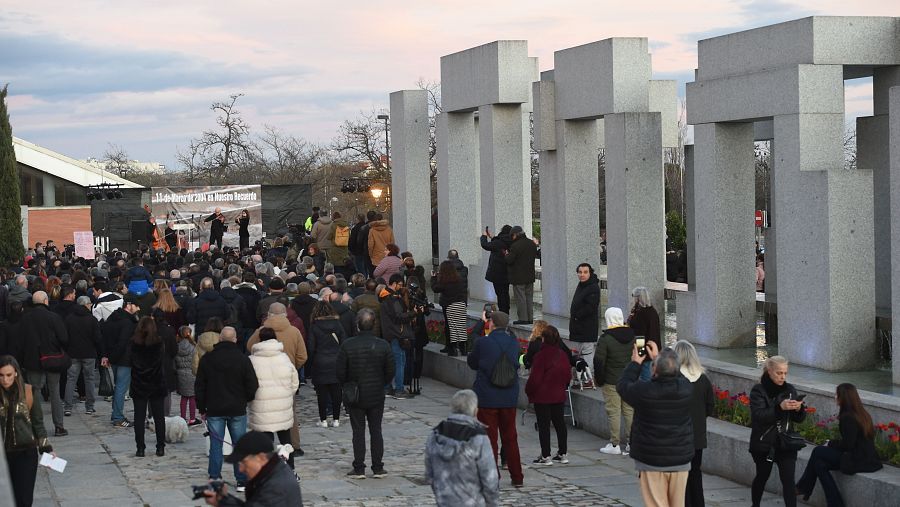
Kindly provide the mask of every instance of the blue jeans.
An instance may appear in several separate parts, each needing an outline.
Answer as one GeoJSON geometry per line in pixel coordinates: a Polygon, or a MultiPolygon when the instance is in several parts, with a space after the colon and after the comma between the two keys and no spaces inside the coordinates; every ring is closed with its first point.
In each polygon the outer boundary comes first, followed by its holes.
{"type": "MultiPolygon", "coordinates": [[[[237,442],[247,431],[247,415],[243,416],[237,416],[215,417],[207,416],[207,423],[210,434],[210,447],[208,465],[208,476],[212,479],[220,479],[223,462],[223,441],[226,425],[230,434],[230,443],[233,447],[237,442]]],[[[245,483],[247,480],[247,476],[239,471],[239,463],[233,464],[235,478],[238,483],[245,483]]]]}
{"type": "Polygon", "coordinates": [[[115,379],[114,395],[113,396],[111,420],[113,423],[117,423],[125,419],[124,408],[125,397],[129,390],[131,379],[131,366],[125,366],[113,365],[113,372],[115,379]]]}
{"type": "Polygon", "coordinates": [[[406,354],[399,344],[399,339],[393,339],[391,342],[391,347],[393,352],[395,363],[394,390],[400,392],[402,392],[404,388],[404,378],[406,354]]]}

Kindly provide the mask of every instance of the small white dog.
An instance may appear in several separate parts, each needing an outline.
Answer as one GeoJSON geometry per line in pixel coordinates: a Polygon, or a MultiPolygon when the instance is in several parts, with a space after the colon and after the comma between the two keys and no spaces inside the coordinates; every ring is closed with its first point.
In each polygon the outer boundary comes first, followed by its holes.
{"type": "MultiPolygon", "coordinates": [[[[165,438],[167,443],[183,443],[186,439],[189,433],[187,422],[183,418],[176,416],[172,417],[165,417],[165,422],[166,434],[165,438]]],[[[149,421],[149,431],[155,431],[155,424],[152,418],[149,421]]]]}

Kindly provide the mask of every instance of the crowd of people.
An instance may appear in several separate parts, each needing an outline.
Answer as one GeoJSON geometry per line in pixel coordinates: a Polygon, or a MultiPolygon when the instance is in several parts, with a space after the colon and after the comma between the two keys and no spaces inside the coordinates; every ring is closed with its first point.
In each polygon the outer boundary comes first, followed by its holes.
{"type": "MultiPolygon", "coordinates": [[[[213,242],[195,250],[142,248],[129,252],[113,250],[88,261],[47,241],[0,269],[0,419],[17,505],[31,505],[39,452],[54,452],[49,438],[66,438],[65,421],[82,402],[86,416],[97,416],[97,397],[110,401],[109,424],[134,431],[135,457],[146,457],[146,428],[153,427],[156,456],[164,456],[174,393],[180,398],[180,416],[188,426],[205,424],[209,440],[207,475],[212,487],[202,493],[210,505],[302,505],[294,460],[302,455],[296,391],[311,381],[316,393],[319,428],[336,428],[347,414],[352,431],[352,479],[365,480],[367,449],[372,478],[386,477],[382,424],[387,396],[401,401],[418,395],[427,336],[426,317],[433,307],[424,288],[432,287],[444,316],[447,355],[463,357],[476,376],[471,390],[458,391],[450,401],[451,415],[431,431],[425,447],[425,472],[439,505],[498,505],[500,476],[504,470],[515,488],[525,481],[516,428],[521,365],[530,372],[523,389],[536,414],[540,451],[532,467],[569,464],[564,410],[573,373],[591,368],[594,374],[580,385],[602,389],[611,435],[601,453],[632,456],[639,475],[642,496],[646,505],[703,505],[702,454],[706,445],[706,419],[713,411],[713,388],[692,345],[684,340],[667,349],[660,334],[660,318],[645,287],[634,288],[631,312],[609,307],[600,331],[600,283],[590,263],[577,266],[578,284],[571,300],[570,348],[553,325],[533,318],[532,290],[540,244],[517,226],[503,226],[495,237],[486,227],[480,245],[491,254],[485,278],[494,286],[498,302],[485,306],[480,325],[468,330],[468,268],[453,249],[426,281],[426,270],[407,252],[401,252],[387,221],[376,212],[358,216],[352,225],[339,214],[315,211],[306,238],[277,237],[272,244],[221,246],[213,242]],[[533,326],[525,355],[511,329],[513,323],[533,326]],[[224,464],[232,464],[239,499],[220,483],[224,464]],[[43,397],[51,405],[52,434],[46,430],[39,401],[43,397]],[[519,319],[510,322],[510,285],[516,301],[519,319]],[[128,399],[133,405],[133,421],[126,418],[128,399]],[[556,453],[551,447],[551,424],[556,434],[556,453]],[[234,443],[233,453],[223,456],[223,446],[234,443]]],[[[757,468],[752,490],[753,504],[758,505],[773,464],[778,466],[787,505],[795,505],[797,495],[809,495],[818,480],[833,506],[842,501],[829,470],[851,473],[877,470],[872,423],[852,385],[842,384],[837,390],[842,439],[816,450],[801,480],[794,482],[796,452],[778,437],[805,416],[803,400],[787,381],[787,360],[772,356],[750,397],[752,428],[750,451],[757,468]]]]}

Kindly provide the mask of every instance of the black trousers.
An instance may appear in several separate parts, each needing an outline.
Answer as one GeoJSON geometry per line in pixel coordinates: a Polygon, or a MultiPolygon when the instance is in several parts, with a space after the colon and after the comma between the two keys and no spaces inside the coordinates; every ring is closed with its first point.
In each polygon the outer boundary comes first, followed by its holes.
{"type": "Polygon", "coordinates": [[[221,251],[223,234],[217,234],[211,233],[209,243],[211,247],[214,243],[221,251]]]}
{"type": "Polygon", "coordinates": [[[239,236],[239,247],[242,252],[245,249],[249,248],[249,236],[239,236]]]}
{"type": "Polygon", "coordinates": [[[510,310],[510,304],[509,283],[492,283],[497,299],[498,310],[508,314],[510,310]]]}
{"type": "MultiPolygon", "coordinates": [[[[278,442],[282,445],[291,444],[290,429],[285,430],[281,430],[274,433],[270,432],[266,432],[273,440],[273,444],[277,434],[278,442]]],[[[287,463],[290,468],[294,470],[294,457],[292,453],[288,459],[287,463]]]]}
{"type": "Polygon", "coordinates": [[[774,462],[767,461],[765,454],[751,453],[756,467],[756,474],[752,482],[751,489],[752,506],[759,507],[764,491],[765,485],[771,473],[773,464],[778,464],[779,475],[783,491],[783,496],[786,507],[796,507],[795,476],[796,452],[775,452],[774,462]]]}
{"type": "Polygon", "coordinates": [[[384,410],[383,402],[372,408],[363,408],[351,406],[349,410],[353,436],[352,437],[354,458],[352,467],[356,471],[361,471],[365,469],[366,446],[365,433],[367,421],[369,430],[372,459],[372,470],[376,471],[384,469],[383,457],[384,453],[384,445],[382,433],[382,421],[384,410]]]}
{"type": "Polygon", "coordinates": [[[564,404],[545,404],[535,403],[534,406],[537,421],[542,457],[547,457],[551,455],[550,428],[551,421],[555,429],[558,442],[559,454],[567,454],[567,429],[564,418],[564,404]]]}
{"type": "Polygon", "coordinates": [[[686,488],[685,507],[705,507],[705,502],[702,481],[702,473],[701,469],[703,449],[696,449],[694,456],[691,462],[691,468],[688,475],[686,488]]]}
{"type": "Polygon", "coordinates": [[[17,451],[6,451],[6,457],[14,496],[17,507],[30,507],[33,502],[33,498],[38,462],[38,453],[36,448],[17,451]]]}
{"type": "Polygon", "coordinates": [[[320,421],[326,420],[327,416],[327,411],[329,403],[331,403],[332,415],[335,420],[339,420],[342,400],[342,393],[340,384],[324,384],[315,386],[320,421]]]}
{"type": "Polygon", "coordinates": [[[133,398],[134,410],[134,426],[136,447],[141,450],[145,449],[145,423],[148,405],[154,421],[156,437],[156,449],[163,449],[165,446],[165,438],[166,432],[164,414],[164,397],[148,398],[133,398]]]}

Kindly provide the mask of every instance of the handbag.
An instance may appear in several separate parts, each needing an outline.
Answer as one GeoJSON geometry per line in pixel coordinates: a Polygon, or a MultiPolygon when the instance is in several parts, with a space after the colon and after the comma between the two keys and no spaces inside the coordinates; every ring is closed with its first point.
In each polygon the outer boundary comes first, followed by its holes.
{"type": "Polygon", "coordinates": [[[806,445],[805,439],[796,431],[792,431],[790,428],[790,421],[788,420],[783,429],[780,422],[777,423],[777,437],[776,444],[779,449],[784,451],[795,452],[803,449],[806,445]]]}
{"type": "Polygon", "coordinates": [[[98,395],[102,397],[113,396],[114,394],[114,387],[112,379],[111,368],[107,367],[100,367],[100,379],[99,390],[98,395]]]}
{"type": "Polygon", "coordinates": [[[71,359],[65,352],[61,351],[55,354],[41,355],[39,359],[42,370],[54,373],[61,373],[66,372],[71,365],[71,359]]]}

